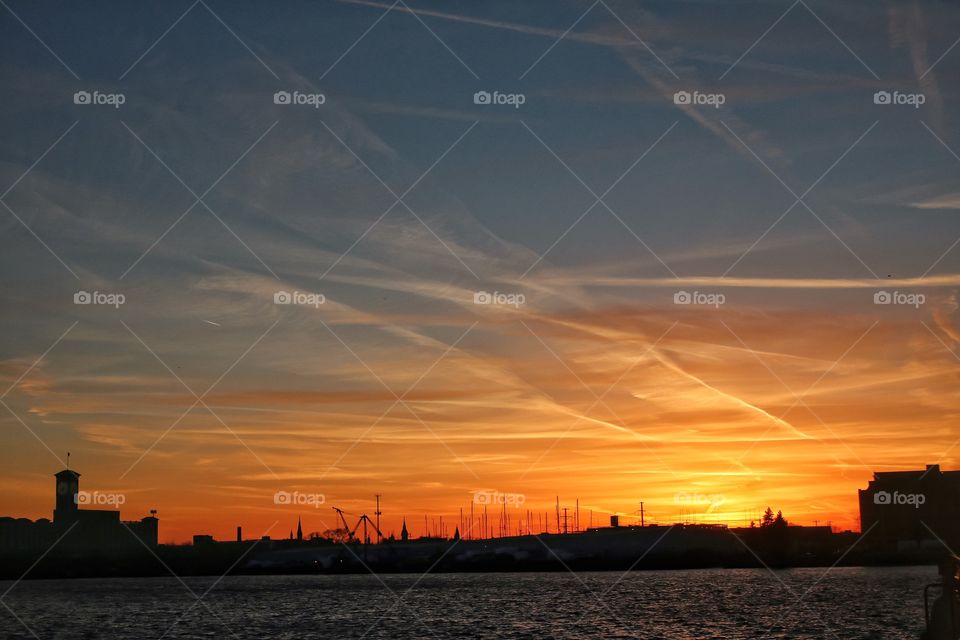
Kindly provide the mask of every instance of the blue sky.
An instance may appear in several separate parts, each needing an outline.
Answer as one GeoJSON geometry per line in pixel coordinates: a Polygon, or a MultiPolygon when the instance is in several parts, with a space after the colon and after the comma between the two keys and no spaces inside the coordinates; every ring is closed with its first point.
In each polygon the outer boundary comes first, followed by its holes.
{"type": "Polygon", "coordinates": [[[704,488],[739,498],[730,518],[759,506],[779,453],[763,452],[771,428],[804,451],[791,469],[790,507],[810,517],[850,513],[853,491],[872,468],[954,460],[957,406],[947,390],[956,382],[960,235],[956,110],[960,14],[955,3],[685,2],[445,2],[319,2],[315,3],[169,3],[155,6],[8,2],[0,18],[4,98],[0,107],[1,270],[4,299],[0,352],[9,408],[0,419],[11,444],[3,462],[25,494],[15,509],[32,514],[46,493],[38,484],[67,449],[81,453],[107,482],[154,502],[177,503],[174,489],[189,481],[211,493],[188,504],[197,516],[179,515],[183,533],[214,499],[245,513],[270,512],[259,500],[279,482],[324,484],[345,503],[371,492],[357,477],[432,491],[432,509],[451,508],[477,486],[529,491],[545,501],[560,477],[609,511],[642,490],[663,497],[667,519],[673,492],[704,488]],[[800,405],[811,428],[774,419],[866,334],[869,349],[816,406],[800,405]],[[725,294],[724,308],[678,308],[673,294],[693,290],[725,294]],[[278,290],[323,293],[322,309],[278,307],[272,297],[278,290]],[[477,307],[473,293],[492,290],[524,295],[522,307],[477,307]],[[74,305],[80,290],[124,293],[122,308],[74,305]],[[931,437],[904,450],[901,429],[912,411],[931,437]],[[876,291],[925,295],[920,306],[873,304],[876,291]],[[122,106],[73,104],[77,91],[124,95],[122,106]],[[391,410],[391,395],[416,383],[431,389],[415,403],[391,410]],[[524,95],[521,106],[474,104],[477,91],[524,95]],[[277,91],[324,95],[320,106],[274,104],[277,91]],[[594,416],[593,387],[619,386],[603,418],[594,416]],[[722,106],[675,104],[679,91],[723,96],[722,106]],[[639,463],[659,470],[644,488],[623,487],[639,463]],[[216,380],[220,405],[183,411],[216,380]],[[877,91],[922,98],[924,104],[874,104],[877,91]],[[637,380],[617,378],[629,363],[645,364],[637,380]],[[173,464],[183,481],[165,485],[164,464],[173,464]],[[383,453],[393,447],[417,447],[406,460],[383,453]],[[367,431],[387,408],[386,432],[367,431]],[[878,397],[895,403],[875,415],[878,397]],[[600,471],[593,456],[613,455],[600,471]]]}

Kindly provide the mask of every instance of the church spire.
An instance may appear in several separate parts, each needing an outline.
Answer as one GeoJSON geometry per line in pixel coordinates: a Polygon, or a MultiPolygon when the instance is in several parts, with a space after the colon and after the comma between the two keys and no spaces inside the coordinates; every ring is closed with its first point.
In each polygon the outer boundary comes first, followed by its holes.
{"type": "Polygon", "coordinates": [[[298,516],[297,538],[298,542],[303,540],[303,535],[300,517],[298,516]]]}
{"type": "Polygon", "coordinates": [[[403,522],[403,524],[401,532],[401,540],[405,541],[409,539],[409,535],[404,517],[403,522]]]}

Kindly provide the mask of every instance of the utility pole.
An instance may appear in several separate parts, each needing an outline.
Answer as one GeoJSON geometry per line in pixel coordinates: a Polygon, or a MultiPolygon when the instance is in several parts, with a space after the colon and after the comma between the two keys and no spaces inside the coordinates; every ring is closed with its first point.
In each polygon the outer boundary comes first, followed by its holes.
{"type": "Polygon", "coordinates": [[[367,531],[367,517],[364,513],[361,518],[363,525],[363,546],[364,562],[367,562],[368,558],[368,554],[369,538],[367,531]]]}
{"type": "Polygon", "coordinates": [[[381,517],[380,502],[381,494],[376,494],[376,509],[375,514],[376,518],[377,540],[377,544],[381,544],[381,537],[380,530],[381,524],[380,515],[381,517]]]}
{"type": "Polygon", "coordinates": [[[646,526],[645,525],[644,502],[642,500],[640,503],[641,526],[642,527],[646,526]]]}
{"type": "Polygon", "coordinates": [[[557,528],[557,532],[559,533],[561,532],[560,513],[559,501],[559,497],[557,495],[556,500],[556,506],[557,528]]]}

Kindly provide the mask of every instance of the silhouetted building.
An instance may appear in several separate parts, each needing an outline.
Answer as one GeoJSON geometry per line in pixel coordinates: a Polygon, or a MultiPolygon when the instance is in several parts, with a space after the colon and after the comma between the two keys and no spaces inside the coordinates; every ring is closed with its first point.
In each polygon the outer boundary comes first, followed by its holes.
{"type": "Polygon", "coordinates": [[[0,552],[46,550],[56,543],[59,550],[63,551],[108,553],[125,550],[142,548],[141,542],[149,547],[156,547],[158,540],[158,519],[152,515],[139,521],[121,521],[119,510],[80,509],[81,495],[79,484],[79,473],[68,468],[55,474],[55,505],[52,521],[43,518],[33,522],[27,519],[0,518],[0,552]]]}
{"type": "Polygon", "coordinates": [[[62,523],[73,522],[79,509],[79,481],[80,473],[66,469],[55,474],[56,482],[56,497],[54,513],[54,523],[62,523]]]}
{"type": "Polygon", "coordinates": [[[49,519],[44,518],[34,521],[24,518],[0,517],[0,552],[25,552],[46,551],[56,538],[54,534],[53,525],[49,519]]]}
{"type": "Polygon", "coordinates": [[[300,517],[298,516],[297,538],[298,541],[303,541],[303,534],[300,517]]]}
{"type": "Polygon", "coordinates": [[[947,546],[955,549],[960,543],[960,471],[941,471],[939,465],[927,465],[926,470],[883,472],[876,472],[866,489],[859,490],[860,521],[865,545],[876,550],[891,551],[906,551],[947,546]]]}
{"type": "Polygon", "coordinates": [[[406,541],[409,539],[409,535],[405,520],[404,518],[401,533],[401,539],[402,541],[406,541]]]}

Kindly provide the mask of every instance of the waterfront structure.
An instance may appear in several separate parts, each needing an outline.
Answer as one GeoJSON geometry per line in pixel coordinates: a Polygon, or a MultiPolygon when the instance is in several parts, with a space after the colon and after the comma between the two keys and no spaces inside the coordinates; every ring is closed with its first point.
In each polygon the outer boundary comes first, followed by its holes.
{"type": "Polygon", "coordinates": [[[960,471],[942,471],[937,463],[922,470],[876,472],[866,488],[859,491],[860,522],[865,544],[871,549],[893,552],[906,552],[947,547],[957,548],[960,543],[960,471]]]}
{"type": "Polygon", "coordinates": [[[80,473],[70,469],[65,469],[55,474],[55,505],[52,521],[43,517],[35,521],[5,517],[0,518],[0,552],[12,552],[48,550],[55,542],[59,550],[73,552],[91,552],[109,554],[121,551],[156,547],[158,542],[158,520],[154,513],[138,521],[121,521],[120,510],[80,508],[81,503],[96,503],[97,493],[81,493],[79,486],[80,473]]]}

